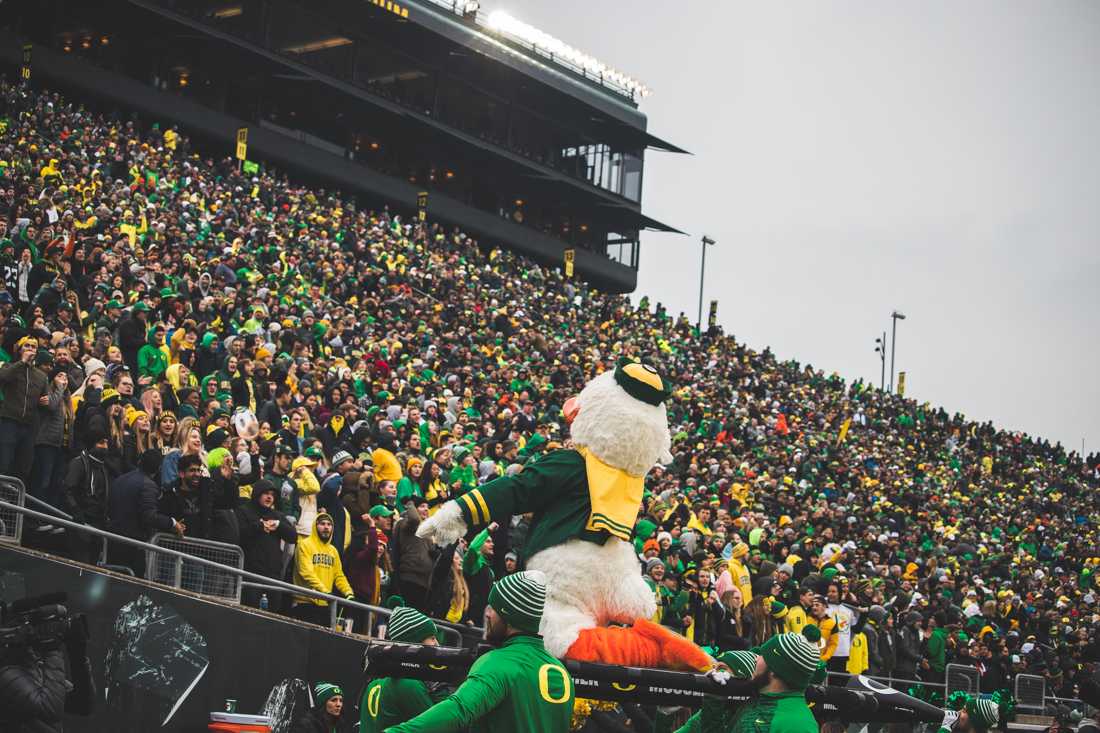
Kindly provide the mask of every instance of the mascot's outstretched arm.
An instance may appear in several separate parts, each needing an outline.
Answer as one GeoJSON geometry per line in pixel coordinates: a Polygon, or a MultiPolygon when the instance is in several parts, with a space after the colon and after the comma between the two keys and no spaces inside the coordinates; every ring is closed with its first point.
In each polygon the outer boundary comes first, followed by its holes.
{"type": "Polygon", "coordinates": [[[556,501],[563,485],[560,480],[563,465],[574,471],[576,465],[565,461],[555,452],[526,467],[519,474],[498,478],[445,503],[435,514],[420,524],[416,534],[441,546],[447,545],[466,535],[471,528],[484,526],[511,515],[540,511],[556,501]]]}

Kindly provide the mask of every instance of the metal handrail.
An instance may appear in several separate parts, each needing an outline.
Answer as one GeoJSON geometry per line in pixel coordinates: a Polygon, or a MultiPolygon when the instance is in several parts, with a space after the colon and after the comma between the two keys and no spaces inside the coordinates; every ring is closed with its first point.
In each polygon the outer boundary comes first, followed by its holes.
{"type": "MultiPolygon", "coordinates": [[[[105,531],[95,527],[57,518],[41,512],[0,500],[0,508],[6,508],[40,520],[45,520],[57,525],[96,536],[104,540],[137,547],[147,552],[151,551],[210,567],[238,576],[242,579],[264,584],[281,591],[303,596],[310,596],[328,601],[332,610],[333,622],[331,628],[335,629],[336,604],[343,605],[383,615],[387,617],[392,613],[392,609],[372,605],[346,599],[257,574],[246,570],[229,567],[216,562],[167,548],[159,547],[143,541],[105,531]]],[[[479,634],[483,629],[476,627],[463,627],[441,619],[432,619],[437,625],[460,631],[465,630],[479,634]]]]}
{"type": "Polygon", "coordinates": [[[38,498],[29,493],[25,495],[25,499],[30,501],[61,518],[74,521],[74,517],[69,514],[38,498]]]}
{"type": "MultiPolygon", "coordinates": [[[[24,521],[22,513],[15,516],[15,526],[9,531],[0,518],[0,543],[22,544],[22,534],[24,521]]],[[[0,476],[0,483],[8,485],[15,490],[17,504],[9,505],[17,510],[22,509],[28,495],[23,481],[17,477],[11,476],[0,476]]]]}
{"type": "MultiPolygon", "coordinates": [[[[234,555],[236,565],[230,565],[225,562],[218,563],[228,569],[232,567],[243,570],[244,564],[244,556],[243,549],[238,545],[201,538],[188,537],[175,534],[158,532],[149,539],[149,543],[159,548],[164,546],[162,542],[175,542],[179,550],[187,553],[187,548],[205,548],[234,555]]],[[[157,554],[146,551],[146,578],[152,578],[159,562],[157,554]]],[[[177,558],[173,569],[174,575],[172,587],[182,588],[183,561],[177,558]]],[[[234,594],[230,599],[237,603],[241,602],[241,582],[239,578],[235,583],[234,594]]],[[[229,598],[222,594],[210,594],[225,598],[229,598]]]]}
{"type": "MultiPolygon", "coordinates": [[[[335,629],[338,616],[336,608],[340,604],[374,613],[375,607],[355,601],[349,601],[345,599],[337,599],[338,603],[330,605],[330,628],[335,629]]],[[[439,630],[455,635],[457,642],[454,646],[462,646],[463,636],[459,628],[452,626],[449,622],[433,619],[439,630]]],[[[241,581],[242,588],[252,588],[262,590],[282,591],[281,587],[268,583],[262,583],[247,581],[241,581]]],[[[317,592],[310,589],[300,589],[312,594],[317,592]]],[[[325,596],[327,600],[331,600],[331,596],[325,596]]],[[[324,594],[319,594],[315,597],[324,596],[324,594]]],[[[469,627],[472,631],[475,627],[469,627]]]]}

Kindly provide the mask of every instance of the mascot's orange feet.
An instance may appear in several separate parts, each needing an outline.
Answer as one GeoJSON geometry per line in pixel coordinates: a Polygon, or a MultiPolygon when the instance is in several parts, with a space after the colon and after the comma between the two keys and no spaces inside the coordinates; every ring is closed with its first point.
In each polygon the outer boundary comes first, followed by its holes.
{"type": "Polygon", "coordinates": [[[678,671],[706,672],[713,666],[714,662],[703,650],[682,636],[648,620],[640,618],[634,621],[633,627],[599,627],[582,630],[566,654],[566,658],[581,661],[615,665],[659,668],[678,671]]]}

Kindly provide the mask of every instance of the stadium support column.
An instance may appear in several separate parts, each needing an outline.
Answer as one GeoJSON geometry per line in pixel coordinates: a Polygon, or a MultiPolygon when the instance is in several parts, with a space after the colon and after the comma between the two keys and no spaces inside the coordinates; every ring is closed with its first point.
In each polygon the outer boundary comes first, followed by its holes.
{"type": "Polygon", "coordinates": [[[895,359],[896,341],[896,329],[898,320],[904,320],[907,316],[896,310],[891,313],[892,323],[891,348],[891,363],[890,368],[891,372],[890,387],[891,394],[894,392],[895,359]]]}
{"type": "Polygon", "coordinates": [[[699,292],[698,310],[697,321],[697,327],[701,333],[703,295],[705,274],[705,268],[706,250],[708,245],[714,245],[716,241],[703,234],[702,239],[702,249],[701,268],[699,292]]]}

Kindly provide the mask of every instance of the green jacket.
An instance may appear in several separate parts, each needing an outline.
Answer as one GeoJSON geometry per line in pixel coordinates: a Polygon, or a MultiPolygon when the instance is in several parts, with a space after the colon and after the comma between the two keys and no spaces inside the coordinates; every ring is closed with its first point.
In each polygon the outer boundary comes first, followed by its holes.
{"type": "Polygon", "coordinates": [[[402,506],[410,498],[423,498],[423,493],[419,485],[409,475],[403,475],[397,486],[397,505],[402,506]]]}
{"type": "Polygon", "coordinates": [[[945,672],[946,662],[946,632],[941,628],[937,627],[930,636],[927,643],[927,654],[931,668],[937,673],[942,674],[945,672]]]}
{"type": "Polygon", "coordinates": [[[556,450],[528,465],[518,474],[497,478],[461,496],[456,500],[469,527],[485,526],[495,519],[531,512],[535,514],[523,553],[524,558],[530,558],[540,551],[575,537],[602,544],[608,539],[608,532],[586,530],[591,508],[585,459],[575,450],[556,450]]]}
{"type": "Polygon", "coordinates": [[[788,691],[779,693],[761,693],[758,698],[741,709],[728,733],[818,733],[819,726],[809,708],[802,691],[788,691]]]}
{"type": "Polygon", "coordinates": [[[472,733],[497,733],[501,731],[521,731],[525,733],[566,733],[570,728],[574,699],[572,680],[562,664],[546,652],[541,637],[520,635],[511,637],[499,648],[485,654],[474,663],[467,678],[454,694],[408,722],[385,729],[387,733],[442,733],[468,730],[472,733]]]}
{"type": "Polygon", "coordinates": [[[389,727],[406,722],[428,709],[436,702],[429,694],[427,685],[424,681],[402,678],[383,678],[372,681],[364,691],[360,705],[360,733],[380,733],[389,727]]]}
{"type": "Polygon", "coordinates": [[[141,347],[138,353],[138,366],[139,376],[145,376],[152,377],[154,381],[158,381],[164,374],[168,366],[167,360],[159,346],[147,343],[141,347]]]}
{"type": "Polygon", "coordinates": [[[489,530],[486,528],[479,532],[470,543],[463,558],[463,572],[468,577],[472,577],[476,575],[484,569],[488,569],[492,583],[493,573],[490,563],[481,552],[481,548],[489,537],[489,530]]]}

